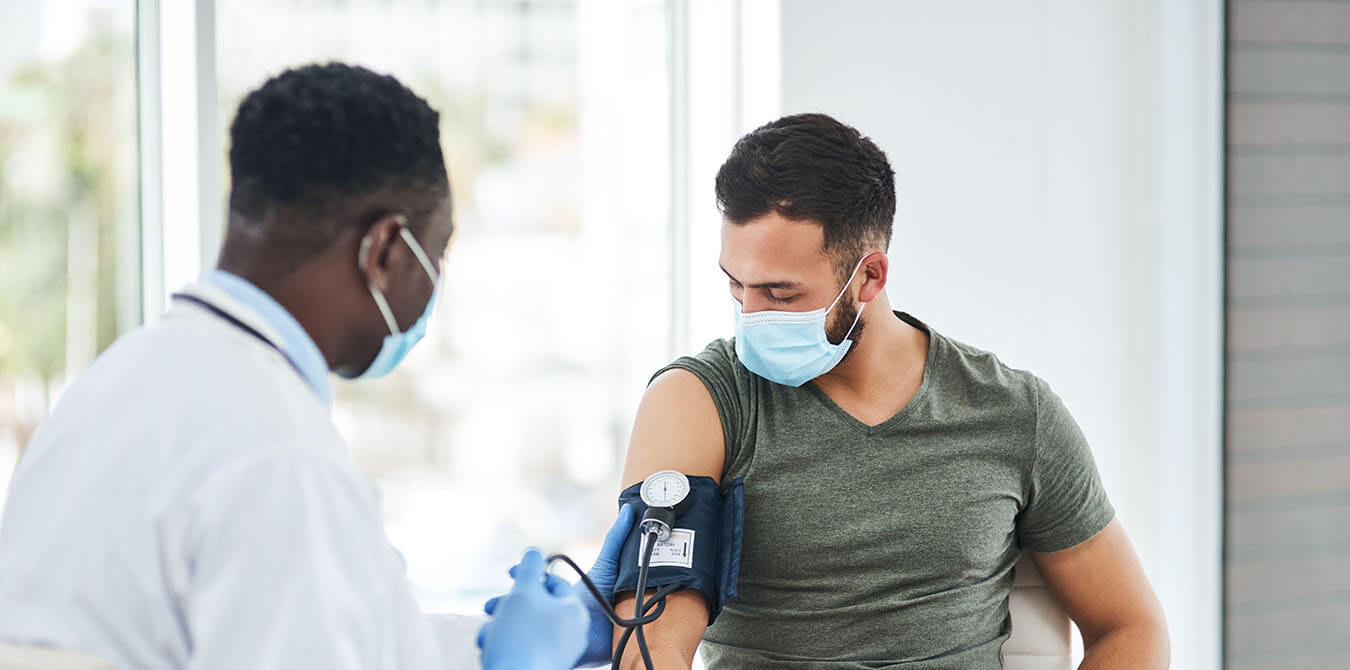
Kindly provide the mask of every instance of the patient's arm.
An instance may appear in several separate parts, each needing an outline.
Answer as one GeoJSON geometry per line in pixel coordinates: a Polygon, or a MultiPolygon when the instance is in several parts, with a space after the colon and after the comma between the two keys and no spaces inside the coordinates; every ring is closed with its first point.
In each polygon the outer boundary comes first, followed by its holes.
{"type": "Polygon", "coordinates": [[[1169,640],[1162,608],[1149,583],[1127,534],[1118,520],[1113,520],[1094,537],[1074,547],[1053,553],[1030,553],[1052,591],[1081,631],[1084,641],[1085,657],[1080,670],[1103,670],[1115,668],[1147,669],[1168,667],[1170,653],[1169,640]]]}
{"type": "MultiPolygon", "coordinates": [[[[663,373],[650,384],[637,412],[623,475],[623,488],[641,481],[658,470],[673,469],[690,476],[707,476],[720,481],[724,458],[724,440],[719,416],[710,394],[697,376],[685,370],[675,369],[663,373]]],[[[655,668],[689,668],[708,621],[708,604],[701,594],[691,588],[668,595],[665,613],[656,621],[643,627],[655,668]]],[[[622,665],[625,669],[644,667],[634,635],[628,644],[622,665]]],[[[626,593],[617,602],[617,610],[622,617],[633,616],[634,594],[626,593]]],[[[616,629],[615,643],[623,630],[616,629]]]]}

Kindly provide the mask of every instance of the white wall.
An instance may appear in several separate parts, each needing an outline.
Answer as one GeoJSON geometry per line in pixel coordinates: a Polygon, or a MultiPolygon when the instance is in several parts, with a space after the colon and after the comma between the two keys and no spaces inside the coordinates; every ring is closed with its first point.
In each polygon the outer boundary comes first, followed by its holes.
{"type": "MultiPolygon", "coordinates": [[[[935,2],[782,0],[781,7],[781,111],[823,111],[856,126],[886,150],[897,172],[899,203],[892,254],[891,300],[945,334],[997,353],[1008,363],[1036,371],[1060,393],[1092,441],[1104,479],[1169,615],[1176,668],[1217,668],[1220,656],[1221,161],[1221,3],[1217,0],[972,0],[956,3],[935,2]]],[[[693,324],[727,324],[725,286],[695,287],[693,324]]],[[[691,222],[715,217],[708,174],[692,176],[691,222]]],[[[693,276],[715,251],[695,237],[693,276]]],[[[770,119],[742,119],[746,129],[770,119]]]]}

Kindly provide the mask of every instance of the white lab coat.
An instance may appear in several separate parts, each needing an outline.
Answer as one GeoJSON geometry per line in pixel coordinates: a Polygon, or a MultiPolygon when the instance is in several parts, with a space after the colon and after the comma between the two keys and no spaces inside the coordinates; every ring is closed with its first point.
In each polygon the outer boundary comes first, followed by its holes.
{"type": "MultiPolygon", "coordinates": [[[[423,615],[411,595],[400,558],[387,540],[371,483],[355,468],[326,408],[278,350],[199,305],[179,300],[160,323],[124,336],[67,389],[18,462],[0,530],[0,641],[40,643],[99,654],[127,668],[259,669],[326,668],[478,668],[477,618],[423,615]]],[[[216,288],[200,284],[188,289],[276,342],[276,334],[258,315],[216,288]]]]}

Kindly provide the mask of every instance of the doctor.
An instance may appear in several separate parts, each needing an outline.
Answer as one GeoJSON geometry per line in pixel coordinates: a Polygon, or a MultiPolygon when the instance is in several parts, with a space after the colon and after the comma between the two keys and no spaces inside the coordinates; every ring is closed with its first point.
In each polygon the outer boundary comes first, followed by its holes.
{"type": "MultiPolygon", "coordinates": [[[[464,668],[478,663],[478,619],[428,616],[417,609],[400,559],[386,538],[372,485],[354,466],[330,420],[329,370],[348,378],[373,378],[390,372],[422,337],[439,288],[442,257],[452,232],[450,190],[439,142],[438,113],[393,78],[339,63],[287,71],[244,98],[231,128],[229,226],[218,269],[177,295],[162,322],[124,336],[74,382],[29,444],[15,472],[0,532],[0,640],[90,652],[129,668],[464,668]]],[[[520,565],[511,605],[500,607],[483,654],[488,668],[568,668],[586,651],[591,623],[585,604],[568,588],[545,578],[536,553],[520,565]]],[[[629,521],[625,516],[613,531],[591,576],[606,580],[629,521]]],[[[602,622],[586,659],[608,659],[609,624],[602,622]]]]}

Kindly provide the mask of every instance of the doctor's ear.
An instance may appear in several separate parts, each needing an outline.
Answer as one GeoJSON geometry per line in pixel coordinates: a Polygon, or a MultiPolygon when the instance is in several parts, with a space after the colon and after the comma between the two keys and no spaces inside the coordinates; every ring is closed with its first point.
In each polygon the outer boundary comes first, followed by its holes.
{"type": "Polygon", "coordinates": [[[859,273],[863,277],[859,297],[860,302],[870,302],[885,289],[888,280],[889,260],[886,254],[878,251],[868,255],[862,261],[859,273]]]}
{"type": "Polygon", "coordinates": [[[380,218],[369,226],[359,243],[357,262],[359,272],[365,277],[366,281],[382,291],[390,290],[391,270],[390,256],[394,247],[400,243],[400,230],[406,226],[406,217],[396,214],[392,214],[380,218]]]}

